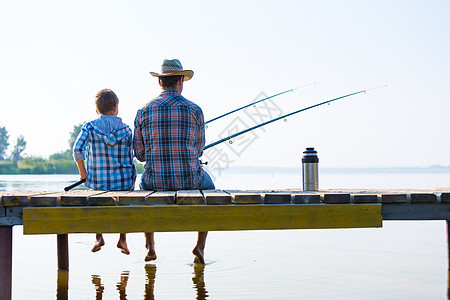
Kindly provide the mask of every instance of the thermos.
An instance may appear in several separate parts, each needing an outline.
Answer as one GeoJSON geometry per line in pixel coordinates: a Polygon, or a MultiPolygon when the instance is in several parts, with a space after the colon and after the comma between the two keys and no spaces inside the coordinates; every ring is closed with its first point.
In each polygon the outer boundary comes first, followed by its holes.
{"type": "Polygon", "coordinates": [[[303,185],[303,191],[319,191],[318,178],[318,165],[319,159],[317,155],[317,151],[312,147],[308,147],[303,153],[302,163],[303,185]]]}

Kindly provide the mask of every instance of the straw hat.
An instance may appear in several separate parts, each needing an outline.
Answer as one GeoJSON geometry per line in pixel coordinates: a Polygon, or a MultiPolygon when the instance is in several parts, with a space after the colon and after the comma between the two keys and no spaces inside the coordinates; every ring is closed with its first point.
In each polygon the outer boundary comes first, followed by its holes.
{"type": "Polygon", "coordinates": [[[154,72],[150,72],[151,75],[155,77],[165,77],[170,76],[183,75],[184,77],[184,81],[188,81],[189,80],[193,77],[194,73],[192,70],[183,70],[183,68],[179,60],[177,59],[173,59],[171,60],[165,59],[162,65],[161,66],[161,74],[154,72]]]}

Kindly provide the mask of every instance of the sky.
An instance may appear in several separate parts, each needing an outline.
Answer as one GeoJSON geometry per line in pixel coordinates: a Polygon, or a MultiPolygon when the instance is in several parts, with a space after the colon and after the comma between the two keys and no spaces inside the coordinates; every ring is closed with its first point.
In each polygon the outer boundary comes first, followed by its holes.
{"type": "Polygon", "coordinates": [[[119,115],[132,129],[136,111],[161,92],[156,79],[149,75],[150,71],[159,72],[163,59],[178,58],[186,69],[194,70],[194,79],[185,83],[183,95],[201,107],[207,120],[264,97],[301,86],[307,85],[209,124],[206,133],[207,144],[233,133],[278,116],[328,100],[374,87],[385,86],[308,110],[253,131],[234,140],[206,150],[202,159],[209,162],[212,169],[245,166],[300,167],[302,154],[306,147],[316,147],[321,167],[426,167],[432,165],[450,166],[450,141],[448,137],[450,104],[450,18],[450,1],[349,1],[127,1],[0,1],[0,127],[6,127],[10,135],[10,151],[18,136],[22,134],[27,142],[26,155],[45,157],[68,148],[69,134],[73,126],[96,118],[94,96],[101,89],[110,87],[120,98],[119,115]]]}

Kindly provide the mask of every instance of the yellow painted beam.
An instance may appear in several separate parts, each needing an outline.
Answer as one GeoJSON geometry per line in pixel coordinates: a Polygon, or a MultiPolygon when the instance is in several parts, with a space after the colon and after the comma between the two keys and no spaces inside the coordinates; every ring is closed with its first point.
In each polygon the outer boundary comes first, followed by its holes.
{"type": "Polygon", "coordinates": [[[57,207],[23,208],[23,222],[24,234],[45,234],[88,233],[151,232],[196,231],[295,229],[359,228],[374,227],[382,227],[381,204],[360,204],[328,205],[318,204],[308,205],[192,205],[144,206],[107,206],[85,207],[57,207]]]}

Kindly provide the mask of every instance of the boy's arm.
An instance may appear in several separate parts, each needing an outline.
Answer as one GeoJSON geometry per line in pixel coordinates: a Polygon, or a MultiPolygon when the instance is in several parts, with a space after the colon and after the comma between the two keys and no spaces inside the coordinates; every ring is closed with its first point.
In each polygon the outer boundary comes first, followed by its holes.
{"type": "Polygon", "coordinates": [[[80,180],[82,179],[86,179],[87,177],[87,172],[85,167],[84,160],[78,160],[80,161],[76,161],[80,176],[80,180]]]}
{"type": "Polygon", "coordinates": [[[145,150],[143,138],[139,120],[139,111],[135,118],[134,127],[133,144],[133,148],[135,156],[139,161],[144,162],[145,160],[145,150]]]}

